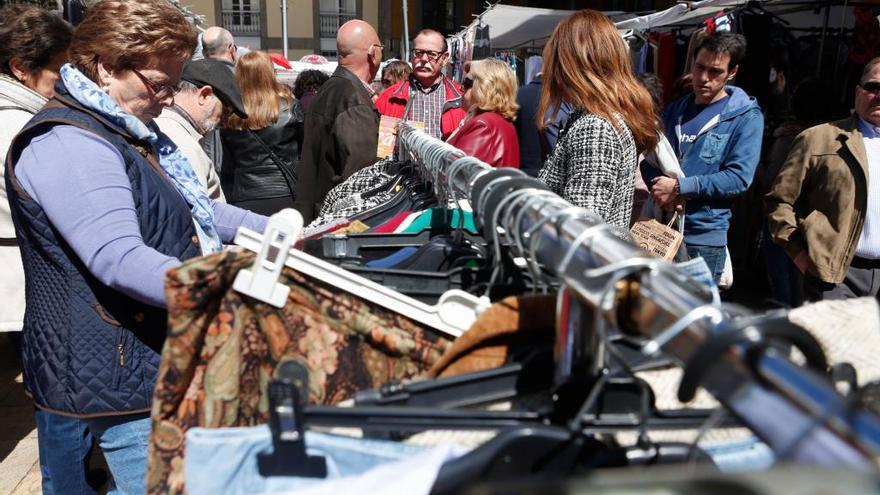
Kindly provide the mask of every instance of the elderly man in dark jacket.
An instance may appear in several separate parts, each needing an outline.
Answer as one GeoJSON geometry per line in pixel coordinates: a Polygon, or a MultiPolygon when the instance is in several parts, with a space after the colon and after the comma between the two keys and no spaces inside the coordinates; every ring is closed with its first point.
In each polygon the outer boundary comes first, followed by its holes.
{"type": "Polygon", "coordinates": [[[376,159],[379,117],[371,98],[373,93],[368,83],[373,80],[382,60],[382,45],[374,28],[364,21],[352,20],[340,27],[337,37],[339,57],[339,66],[332,76],[322,87],[305,116],[304,139],[297,192],[296,206],[308,224],[320,209],[322,201],[331,188],[355,172],[373,163],[376,159]]]}

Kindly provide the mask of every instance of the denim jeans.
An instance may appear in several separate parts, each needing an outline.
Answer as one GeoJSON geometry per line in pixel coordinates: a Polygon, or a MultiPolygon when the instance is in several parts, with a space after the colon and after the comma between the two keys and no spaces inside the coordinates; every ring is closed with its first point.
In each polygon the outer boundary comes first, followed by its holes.
{"type": "Polygon", "coordinates": [[[86,463],[92,444],[92,437],[84,420],[69,417],[38,409],[34,412],[37,427],[40,468],[42,480],[42,494],[47,495],[91,495],[96,492],[88,483],[86,477],[86,463]]]}
{"type": "Polygon", "coordinates": [[[771,295],[775,300],[792,308],[801,306],[804,300],[803,283],[803,276],[799,270],[783,248],[772,242],[768,226],[765,222],[761,248],[765,260],[769,285],[770,285],[771,295]]]}
{"type": "Polygon", "coordinates": [[[151,419],[147,413],[129,415],[84,419],[90,431],[98,441],[112,475],[112,480],[108,494],[131,495],[137,495],[145,493],[146,489],[147,451],[151,426],[151,419]]]}
{"type": "Polygon", "coordinates": [[[700,447],[709,455],[722,472],[753,471],[759,471],[768,469],[773,465],[776,459],[773,450],[754,436],[748,439],[700,443],[700,447]]]}
{"type": "Polygon", "coordinates": [[[189,495],[197,495],[222,493],[226,495],[297,493],[303,495],[356,493],[372,493],[412,495],[428,494],[443,463],[461,454],[462,450],[451,445],[429,448],[388,441],[353,438],[308,431],[304,437],[309,455],[325,455],[328,475],[326,479],[295,477],[262,477],[258,471],[257,453],[272,451],[271,435],[266,425],[254,427],[220,428],[215,429],[193,428],[186,433],[185,471],[186,489],[189,495]]]}
{"type": "Polygon", "coordinates": [[[704,259],[700,258],[695,258],[685,261],[676,263],[677,267],[700,283],[708,288],[711,292],[713,301],[712,302],[716,304],[721,302],[720,295],[716,282],[713,279],[712,273],[706,264],[704,259]]]}
{"type": "Polygon", "coordinates": [[[691,258],[702,257],[712,274],[715,284],[718,285],[722,276],[726,259],[726,255],[725,246],[704,246],[688,244],[686,246],[688,254],[691,258]]]}

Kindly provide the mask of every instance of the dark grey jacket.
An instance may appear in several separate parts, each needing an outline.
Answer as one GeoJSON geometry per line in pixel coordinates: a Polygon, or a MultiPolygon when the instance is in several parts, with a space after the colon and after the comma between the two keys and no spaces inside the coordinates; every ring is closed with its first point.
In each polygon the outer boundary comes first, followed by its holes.
{"type": "Polygon", "coordinates": [[[308,223],[316,216],[326,195],[332,188],[357,171],[377,161],[376,150],[378,135],[379,115],[364,85],[352,72],[340,66],[323,86],[305,114],[304,138],[295,205],[308,223]]]}
{"type": "Polygon", "coordinates": [[[296,138],[303,123],[293,111],[291,106],[282,102],[278,120],[271,126],[254,131],[231,129],[221,129],[221,135],[224,151],[224,168],[228,167],[227,174],[231,171],[232,179],[231,190],[223,190],[227,195],[227,201],[232,204],[244,201],[260,200],[293,196],[296,188],[297,165],[300,152],[296,138]],[[285,167],[286,173],[279,168],[285,167]]]}

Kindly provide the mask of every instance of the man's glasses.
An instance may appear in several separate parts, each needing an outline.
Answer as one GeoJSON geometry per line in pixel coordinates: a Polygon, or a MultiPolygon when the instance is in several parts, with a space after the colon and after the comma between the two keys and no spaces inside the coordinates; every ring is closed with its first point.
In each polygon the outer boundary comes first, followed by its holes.
{"type": "Polygon", "coordinates": [[[136,69],[131,69],[132,72],[136,74],[147,87],[153,92],[155,97],[160,100],[170,97],[172,97],[179,93],[180,89],[179,85],[160,85],[153,82],[136,69]]]}
{"type": "Polygon", "coordinates": [[[465,77],[462,82],[462,88],[466,90],[472,89],[474,84],[474,80],[473,79],[469,77],[465,77]]]}
{"type": "Polygon", "coordinates": [[[412,59],[419,59],[423,57],[427,57],[430,60],[436,61],[445,54],[445,52],[428,50],[418,49],[412,49],[412,59]]]}
{"type": "Polygon", "coordinates": [[[864,91],[869,93],[873,95],[877,95],[880,91],[880,81],[869,81],[871,82],[861,83],[860,86],[864,91]]]}

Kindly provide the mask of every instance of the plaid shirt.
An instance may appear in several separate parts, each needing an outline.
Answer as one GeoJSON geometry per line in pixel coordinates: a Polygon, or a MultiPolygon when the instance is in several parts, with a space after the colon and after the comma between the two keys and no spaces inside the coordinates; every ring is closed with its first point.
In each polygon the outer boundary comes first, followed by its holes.
{"type": "Polygon", "coordinates": [[[441,119],[443,109],[446,102],[446,95],[442,78],[440,81],[429,88],[423,88],[415,78],[410,78],[410,84],[413,89],[410,104],[411,105],[407,119],[425,123],[425,132],[435,138],[442,139],[441,119]]]}

